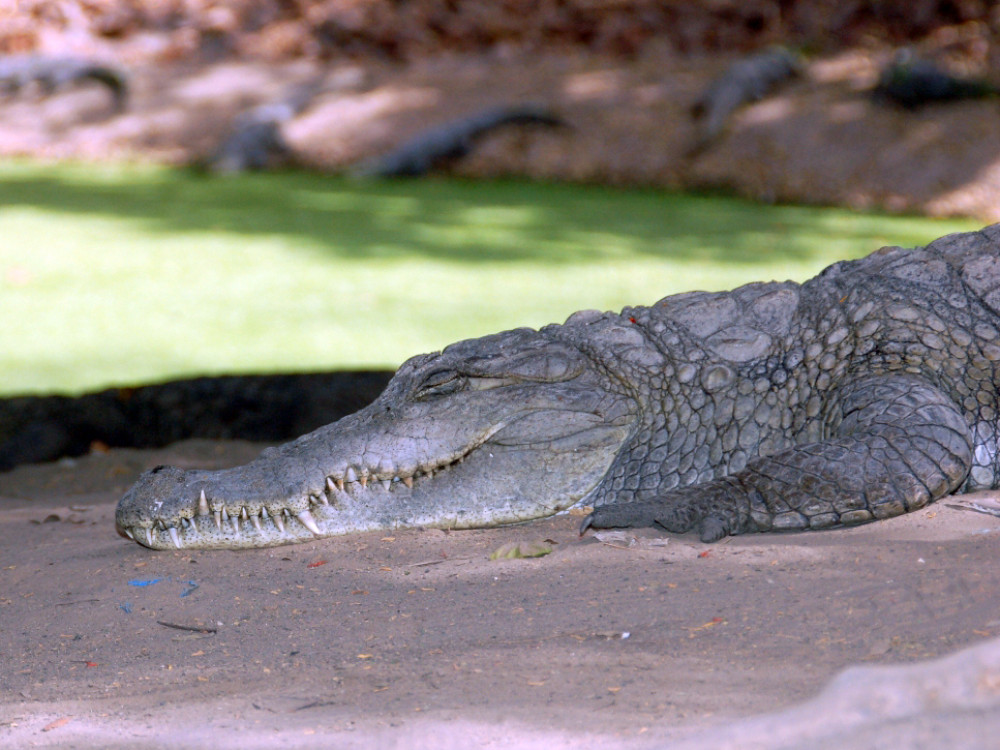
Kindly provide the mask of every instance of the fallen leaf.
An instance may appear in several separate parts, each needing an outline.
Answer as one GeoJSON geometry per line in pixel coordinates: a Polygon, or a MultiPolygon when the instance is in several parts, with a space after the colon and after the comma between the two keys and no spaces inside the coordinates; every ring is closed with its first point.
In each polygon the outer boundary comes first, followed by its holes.
{"type": "Polygon", "coordinates": [[[492,552],[489,558],[491,560],[526,558],[531,558],[544,556],[552,552],[552,547],[540,541],[521,541],[507,543],[492,552]]]}
{"type": "Polygon", "coordinates": [[[704,630],[725,622],[725,618],[716,616],[711,619],[711,620],[699,626],[686,628],[689,630],[689,636],[693,638],[695,632],[704,630]]]}
{"type": "Polygon", "coordinates": [[[71,721],[73,717],[63,717],[44,726],[41,731],[46,732],[59,728],[65,725],[71,721]]]}
{"type": "Polygon", "coordinates": [[[327,560],[318,560],[307,564],[307,568],[315,568],[327,564],[327,560]]]}
{"type": "Polygon", "coordinates": [[[700,558],[706,558],[710,556],[711,552],[710,550],[706,550],[698,554],[699,559],[700,558]]]}

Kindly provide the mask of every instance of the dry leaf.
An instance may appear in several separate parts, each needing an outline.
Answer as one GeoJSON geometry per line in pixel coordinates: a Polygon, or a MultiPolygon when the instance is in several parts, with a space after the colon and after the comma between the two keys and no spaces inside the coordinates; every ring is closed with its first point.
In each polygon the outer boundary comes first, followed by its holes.
{"type": "Polygon", "coordinates": [[[552,547],[540,541],[520,541],[507,543],[492,552],[489,558],[491,560],[525,558],[540,557],[552,553],[552,547]]]}
{"type": "Polygon", "coordinates": [[[65,725],[71,721],[73,717],[63,717],[44,726],[41,731],[46,732],[59,728],[65,725]]]}

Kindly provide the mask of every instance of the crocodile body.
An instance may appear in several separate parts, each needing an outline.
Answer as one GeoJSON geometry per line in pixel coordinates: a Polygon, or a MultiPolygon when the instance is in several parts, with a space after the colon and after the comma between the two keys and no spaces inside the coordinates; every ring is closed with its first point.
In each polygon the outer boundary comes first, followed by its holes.
{"type": "Polygon", "coordinates": [[[243,172],[271,169],[287,163],[293,158],[293,152],[282,134],[283,125],[303,112],[311,103],[321,88],[319,82],[310,82],[294,87],[291,92],[277,101],[260,105],[242,113],[236,117],[232,130],[201,166],[217,175],[231,175],[243,172]]]}
{"type": "Polygon", "coordinates": [[[515,330],[460,343],[407,361],[372,405],[234,469],[216,472],[160,467],[144,474],[119,503],[116,519],[119,532],[149,547],[257,547],[366,530],[424,526],[464,528],[543,518],[578,503],[595,506],[583,527],[657,525],[674,532],[696,531],[705,542],[744,532],[828,528],[895,516],[924,506],[948,493],[1000,486],[1000,224],[978,232],[947,236],[921,249],[885,248],[861,260],[837,263],[806,283],[753,283],[730,292],[681,294],[618,313],[579,312],[560,325],[515,330]]]}
{"type": "Polygon", "coordinates": [[[691,112],[697,123],[698,128],[695,143],[689,153],[696,154],[708,147],[721,135],[732,115],[743,106],[762,99],[783,83],[800,73],[801,65],[799,59],[784,47],[774,47],[742,59],[734,63],[708,86],[692,107],[691,112]]]}
{"type": "Polygon", "coordinates": [[[65,57],[51,57],[34,54],[0,56],[0,90],[11,95],[32,84],[37,84],[45,95],[50,95],[58,89],[90,80],[106,86],[112,96],[115,110],[120,111],[125,108],[128,92],[126,77],[123,72],[111,66],[84,59],[65,57]]]}
{"type": "Polygon", "coordinates": [[[881,71],[878,83],[873,91],[873,96],[876,101],[896,104],[906,109],[913,110],[930,103],[954,101],[964,99],[994,97],[1000,95],[1000,88],[985,80],[955,76],[931,61],[916,57],[908,48],[897,52],[888,65],[881,71]]]}
{"type": "Polygon", "coordinates": [[[387,178],[422,176],[447,163],[455,161],[467,155],[482,137],[500,128],[515,125],[538,125],[550,127],[565,126],[564,122],[544,108],[533,106],[514,106],[493,108],[428,129],[386,154],[360,165],[353,174],[359,177],[387,178]]]}

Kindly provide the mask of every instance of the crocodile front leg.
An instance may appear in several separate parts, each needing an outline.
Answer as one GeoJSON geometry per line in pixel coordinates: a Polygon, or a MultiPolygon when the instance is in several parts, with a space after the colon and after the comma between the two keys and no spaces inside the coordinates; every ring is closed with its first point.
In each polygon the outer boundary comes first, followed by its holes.
{"type": "Polygon", "coordinates": [[[743,471],[705,483],[677,489],[646,500],[598,507],[584,522],[582,528],[658,526],[679,534],[695,528],[705,543],[730,535],[754,531],[818,529],[896,516],[921,507],[955,490],[966,477],[974,460],[971,432],[960,411],[946,394],[920,377],[903,374],[863,377],[844,386],[835,394],[827,440],[803,445],[750,462],[743,471]]]}

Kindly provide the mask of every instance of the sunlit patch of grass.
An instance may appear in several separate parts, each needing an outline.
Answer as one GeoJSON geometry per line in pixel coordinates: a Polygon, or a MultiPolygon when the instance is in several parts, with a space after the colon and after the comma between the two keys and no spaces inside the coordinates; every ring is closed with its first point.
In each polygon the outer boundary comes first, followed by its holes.
{"type": "Polygon", "coordinates": [[[517,326],[560,322],[578,308],[618,309],[689,289],[726,289],[752,280],[805,279],[835,260],[862,256],[884,244],[919,245],[945,233],[977,228],[976,222],[881,216],[836,209],[760,205],[734,199],[673,194],[660,191],[511,182],[482,183],[434,179],[393,182],[355,182],[317,174],[281,173],[212,180],[186,172],[143,166],[40,165],[10,162],[0,167],[0,392],[76,392],[114,383],[139,383],[203,373],[293,371],[398,365],[404,358],[460,339],[517,326]]]}

